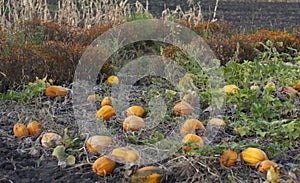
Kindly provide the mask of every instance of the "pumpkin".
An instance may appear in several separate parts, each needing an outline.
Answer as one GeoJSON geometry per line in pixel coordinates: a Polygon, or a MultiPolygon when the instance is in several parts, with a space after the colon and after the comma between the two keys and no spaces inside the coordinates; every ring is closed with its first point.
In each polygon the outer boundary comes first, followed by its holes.
{"type": "Polygon", "coordinates": [[[186,136],[184,135],[190,134],[194,134],[196,129],[201,129],[205,130],[205,128],[203,124],[199,120],[195,119],[188,119],[190,120],[186,120],[182,126],[180,130],[181,135],[186,136]]]}
{"type": "Polygon", "coordinates": [[[133,115],[137,115],[135,116],[142,117],[144,114],[144,109],[142,107],[138,106],[133,106],[129,107],[126,111],[126,115],[127,117],[133,115]]]}
{"type": "Polygon", "coordinates": [[[47,87],[45,91],[45,95],[50,97],[65,96],[66,96],[67,92],[68,91],[64,88],[60,86],[57,86],[54,85],[47,87]]]}
{"type": "Polygon", "coordinates": [[[30,122],[27,126],[28,131],[31,136],[38,136],[40,134],[42,130],[41,131],[41,126],[38,122],[34,121],[30,122]]]}
{"type": "Polygon", "coordinates": [[[238,160],[238,154],[235,152],[231,150],[228,150],[224,152],[221,156],[221,161],[222,165],[224,165],[226,167],[230,167],[235,165],[237,160],[238,160]]]}
{"type": "Polygon", "coordinates": [[[295,90],[298,90],[296,91],[300,92],[300,81],[299,79],[298,83],[293,86],[295,90]]]}
{"type": "Polygon", "coordinates": [[[96,116],[98,119],[103,121],[104,120],[109,120],[114,114],[115,116],[115,112],[113,108],[114,107],[108,106],[110,105],[106,105],[102,107],[101,107],[96,114],[96,116]]]}
{"type": "Polygon", "coordinates": [[[274,82],[270,81],[268,81],[265,86],[264,89],[270,92],[276,91],[276,86],[274,82]]]}
{"type": "Polygon", "coordinates": [[[226,93],[237,93],[239,88],[235,85],[231,84],[233,85],[226,85],[223,87],[223,91],[226,93]]]}
{"type": "Polygon", "coordinates": [[[198,149],[204,145],[204,143],[201,137],[198,136],[194,134],[188,134],[183,138],[182,143],[183,143],[182,148],[185,152],[189,152],[192,149],[198,149]]]}
{"type": "Polygon", "coordinates": [[[255,84],[251,86],[250,89],[251,90],[258,90],[259,88],[260,87],[256,84],[255,84]]]}
{"type": "Polygon", "coordinates": [[[270,169],[271,167],[275,168],[279,166],[278,165],[272,161],[268,160],[265,160],[261,162],[260,163],[258,167],[258,170],[263,173],[267,173],[270,169]]]}
{"type": "Polygon", "coordinates": [[[189,94],[185,94],[182,100],[184,102],[186,102],[192,105],[195,105],[198,100],[197,95],[196,93],[187,93],[189,94]]]}
{"type": "Polygon", "coordinates": [[[15,137],[19,138],[21,137],[28,136],[29,134],[28,130],[25,125],[20,123],[16,123],[13,128],[13,130],[15,137]]]}
{"type": "Polygon", "coordinates": [[[138,158],[138,154],[136,152],[125,147],[119,147],[121,148],[117,148],[112,151],[112,155],[116,157],[118,159],[123,161],[130,162],[130,163],[135,162],[138,158]]]}
{"type": "Polygon", "coordinates": [[[102,107],[106,105],[111,105],[111,99],[108,97],[104,97],[101,102],[101,105],[102,107]]]}
{"type": "Polygon", "coordinates": [[[54,147],[62,143],[62,137],[59,135],[55,133],[49,132],[51,133],[47,133],[43,134],[41,141],[42,146],[47,147],[47,148],[54,147]]]}
{"type": "Polygon", "coordinates": [[[213,118],[208,121],[208,125],[224,126],[226,126],[226,123],[224,122],[225,121],[219,118],[213,118]]]}
{"type": "Polygon", "coordinates": [[[127,131],[131,130],[134,131],[138,130],[145,127],[145,123],[143,119],[137,116],[132,115],[134,116],[129,116],[126,118],[125,119],[123,123],[123,128],[127,131]]]}
{"type": "Polygon", "coordinates": [[[92,168],[93,172],[97,174],[99,176],[105,176],[113,171],[116,165],[116,163],[112,160],[105,156],[101,156],[103,157],[98,158],[93,164],[92,168]]]}
{"type": "Polygon", "coordinates": [[[149,166],[138,169],[133,175],[132,178],[132,183],[156,183],[160,182],[163,177],[164,171],[160,168],[153,166],[149,166]]]}
{"type": "Polygon", "coordinates": [[[289,94],[290,95],[295,95],[293,96],[297,97],[297,92],[298,94],[297,90],[296,90],[292,87],[286,86],[288,87],[285,87],[283,88],[285,92],[289,94]]]}
{"type": "Polygon", "coordinates": [[[87,102],[92,102],[96,100],[96,95],[89,95],[87,98],[87,102]]]}
{"type": "Polygon", "coordinates": [[[86,142],[86,148],[87,152],[92,153],[99,153],[104,149],[110,145],[112,143],[112,139],[110,137],[106,136],[102,136],[96,135],[97,136],[93,136],[89,138],[86,142]]]}
{"type": "Polygon", "coordinates": [[[109,76],[107,80],[108,85],[112,86],[117,85],[119,84],[119,80],[117,76],[111,75],[113,76],[109,76]]]}
{"type": "Polygon", "coordinates": [[[175,117],[176,116],[189,115],[191,115],[193,111],[193,108],[189,103],[185,102],[180,102],[176,104],[175,105],[173,108],[175,117]]]}
{"type": "Polygon", "coordinates": [[[249,165],[254,167],[256,164],[260,162],[268,159],[266,153],[263,151],[257,148],[250,148],[252,147],[245,149],[241,154],[244,161],[249,164],[249,165]]]}

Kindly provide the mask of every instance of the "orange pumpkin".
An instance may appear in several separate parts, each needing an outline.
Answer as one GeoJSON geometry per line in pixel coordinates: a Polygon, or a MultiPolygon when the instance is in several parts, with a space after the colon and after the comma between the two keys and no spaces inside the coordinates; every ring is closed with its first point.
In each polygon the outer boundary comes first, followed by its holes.
{"type": "Polygon", "coordinates": [[[199,149],[199,148],[204,146],[204,142],[203,142],[202,138],[194,134],[188,134],[183,138],[182,143],[183,143],[182,148],[185,152],[188,152],[193,149],[199,149]]]}
{"type": "Polygon", "coordinates": [[[134,131],[138,130],[145,127],[145,123],[143,119],[137,116],[136,116],[132,115],[134,116],[129,116],[124,120],[123,124],[123,128],[127,131],[131,130],[134,131]]]}
{"type": "Polygon", "coordinates": [[[98,158],[93,164],[92,168],[93,172],[97,174],[99,176],[106,176],[106,175],[111,173],[114,169],[116,165],[116,163],[112,160],[105,156],[101,156],[103,157],[98,158]]]}
{"type": "Polygon", "coordinates": [[[106,105],[102,107],[101,107],[96,114],[96,116],[98,119],[103,121],[104,120],[109,120],[114,114],[115,116],[115,112],[113,108],[114,107],[108,106],[110,105],[106,105]]]}
{"type": "Polygon", "coordinates": [[[266,153],[263,151],[257,148],[247,148],[246,150],[242,151],[242,153],[241,154],[244,161],[249,164],[249,165],[254,167],[256,164],[260,162],[268,159],[266,153]]]}
{"type": "Polygon", "coordinates": [[[138,158],[138,154],[136,152],[125,147],[120,147],[122,148],[117,148],[112,151],[112,155],[116,157],[118,159],[123,161],[130,162],[130,163],[135,162],[138,158]]]}
{"type": "Polygon", "coordinates": [[[101,105],[102,107],[106,105],[111,105],[111,99],[108,97],[104,97],[101,102],[101,105]]]}
{"type": "Polygon", "coordinates": [[[89,138],[86,142],[86,148],[87,152],[92,153],[99,153],[104,149],[110,145],[112,143],[112,139],[110,137],[106,136],[102,136],[96,135],[97,136],[93,136],[89,138]]]}
{"type": "Polygon", "coordinates": [[[19,138],[21,137],[28,136],[29,134],[28,130],[25,125],[21,124],[22,123],[18,123],[14,125],[13,130],[15,137],[19,138]]]}
{"type": "Polygon", "coordinates": [[[132,183],[156,183],[160,182],[163,176],[164,172],[162,169],[154,166],[149,166],[138,169],[133,175],[132,178],[132,183]]]}
{"type": "Polygon", "coordinates": [[[143,117],[144,113],[144,109],[142,107],[138,106],[133,106],[129,107],[126,111],[126,115],[127,117],[133,115],[140,117],[143,117]]]}
{"type": "Polygon", "coordinates": [[[300,81],[299,79],[298,83],[293,86],[295,90],[296,89],[299,93],[300,91],[300,81]]]}
{"type": "Polygon", "coordinates": [[[231,84],[233,85],[226,85],[223,87],[223,91],[226,93],[237,93],[239,88],[235,85],[231,84]]]}
{"type": "Polygon", "coordinates": [[[119,84],[119,80],[117,76],[111,75],[113,76],[109,76],[107,80],[108,85],[112,86],[117,85],[119,84]]]}
{"type": "Polygon", "coordinates": [[[203,124],[199,120],[195,119],[188,119],[190,120],[186,120],[182,126],[180,130],[181,135],[186,136],[184,135],[190,134],[194,134],[196,129],[201,129],[205,130],[205,128],[203,124]]]}
{"type": "Polygon", "coordinates": [[[65,96],[67,94],[67,90],[64,88],[60,86],[56,86],[52,85],[52,86],[47,87],[45,93],[45,95],[50,97],[65,96]]]}
{"type": "Polygon", "coordinates": [[[30,122],[27,126],[28,131],[31,136],[38,136],[41,132],[42,131],[41,126],[38,122],[34,121],[31,121],[33,122],[30,122]]]}
{"type": "Polygon", "coordinates": [[[261,162],[260,163],[258,167],[258,170],[263,173],[267,173],[270,169],[271,167],[275,168],[279,166],[278,165],[272,161],[268,160],[265,160],[261,162]]]}
{"type": "Polygon", "coordinates": [[[48,148],[57,146],[58,145],[62,143],[62,137],[59,135],[55,133],[50,133],[52,132],[43,134],[41,141],[42,145],[43,146],[48,148]]]}
{"type": "Polygon", "coordinates": [[[226,167],[230,167],[235,165],[237,160],[238,160],[238,154],[235,152],[231,150],[228,150],[224,152],[221,156],[221,161],[222,165],[224,165],[226,167]]]}
{"type": "Polygon", "coordinates": [[[208,125],[224,126],[226,126],[226,123],[224,122],[225,121],[219,118],[213,118],[208,121],[208,125]]]}
{"type": "Polygon", "coordinates": [[[176,104],[175,105],[173,108],[175,117],[176,116],[189,115],[191,115],[193,111],[193,108],[189,103],[185,102],[180,102],[176,104]]]}

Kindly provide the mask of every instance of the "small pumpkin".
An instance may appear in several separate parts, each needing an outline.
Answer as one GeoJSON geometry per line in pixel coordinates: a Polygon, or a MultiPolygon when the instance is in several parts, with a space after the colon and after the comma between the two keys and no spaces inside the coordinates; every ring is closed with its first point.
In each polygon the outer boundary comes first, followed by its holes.
{"type": "Polygon", "coordinates": [[[235,165],[237,160],[238,160],[238,154],[235,152],[231,150],[228,150],[224,152],[221,156],[221,161],[222,165],[224,165],[226,167],[230,167],[235,165]]]}
{"type": "Polygon", "coordinates": [[[96,95],[89,95],[87,98],[87,102],[92,102],[96,100],[96,95]]]}
{"type": "Polygon", "coordinates": [[[294,95],[296,98],[297,96],[298,91],[292,87],[286,86],[288,87],[285,87],[283,88],[285,92],[289,94],[290,95],[294,95]]]}
{"type": "Polygon", "coordinates": [[[163,177],[164,173],[164,171],[160,168],[153,166],[149,166],[138,169],[132,176],[132,183],[156,183],[160,182],[163,177]]]}
{"type": "Polygon", "coordinates": [[[108,85],[113,86],[118,85],[119,84],[119,80],[117,76],[111,75],[113,76],[109,76],[107,80],[108,85]]]}
{"type": "Polygon", "coordinates": [[[104,97],[101,102],[101,105],[102,107],[106,105],[111,105],[111,99],[108,97],[104,97]]]}
{"type": "Polygon", "coordinates": [[[298,83],[297,83],[293,86],[295,90],[298,90],[296,91],[300,92],[300,81],[299,79],[298,83]]]}
{"type": "Polygon", "coordinates": [[[103,121],[104,120],[109,120],[114,114],[115,116],[115,112],[113,108],[114,107],[108,106],[110,105],[106,105],[102,107],[101,107],[96,114],[96,116],[98,119],[103,121]]]}
{"type": "Polygon", "coordinates": [[[145,123],[143,119],[137,116],[131,115],[133,116],[129,116],[126,118],[125,119],[123,123],[123,128],[127,131],[131,130],[134,131],[138,130],[145,127],[145,123]]]}
{"type": "Polygon", "coordinates": [[[184,135],[190,134],[194,134],[196,129],[201,129],[205,130],[205,128],[203,124],[199,120],[195,119],[188,119],[190,120],[186,120],[182,126],[180,130],[181,135],[186,136],[184,135]]]}
{"type": "Polygon", "coordinates": [[[118,159],[123,161],[130,162],[130,163],[135,162],[138,158],[139,157],[137,153],[136,152],[125,147],[119,147],[121,148],[117,148],[112,151],[112,155],[114,156],[118,159]]]}
{"type": "Polygon", "coordinates": [[[193,149],[199,149],[199,148],[204,146],[204,143],[201,137],[194,134],[188,134],[183,138],[182,143],[183,143],[182,148],[185,152],[188,152],[193,149]]]}
{"type": "Polygon", "coordinates": [[[25,125],[20,123],[16,123],[13,128],[13,130],[15,137],[19,138],[21,137],[28,136],[29,134],[28,130],[25,125]]]}
{"type": "Polygon", "coordinates": [[[197,101],[198,101],[197,94],[195,93],[187,93],[189,94],[185,94],[182,100],[183,101],[188,103],[192,105],[196,105],[197,101]]]}
{"type": "Polygon", "coordinates": [[[62,143],[62,137],[59,135],[55,133],[49,132],[51,133],[47,133],[43,134],[41,141],[42,146],[47,147],[47,148],[54,147],[62,143]]]}
{"type": "Polygon", "coordinates": [[[140,106],[133,106],[129,107],[126,111],[126,115],[127,117],[133,115],[137,115],[135,116],[142,117],[144,114],[144,109],[140,106]]]}
{"type": "Polygon", "coordinates": [[[112,143],[112,139],[110,137],[106,136],[102,136],[96,135],[97,136],[93,136],[89,138],[86,142],[86,148],[87,152],[92,153],[99,153],[104,149],[110,145],[112,143]]]}
{"type": "Polygon", "coordinates": [[[260,163],[258,167],[258,170],[263,173],[267,173],[270,169],[271,167],[275,168],[279,166],[274,162],[269,160],[265,160],[261,162],[260,163]]]}
{"type": "Polygon", "coordinates": [[[93,164],[92,168],[93,172],[97,174],[98,176],[102,176],[102,177],[107,175],[111,173],[114,169],[116,165],[116,163],[112,160],[105,156],[101,156],[103,157],[98,158],[93,164]]]}
{"type": "Polygon", "coordinates": [[[259,88],[260,87],[256,84],[255,84],[251,86],[250,89],[251,90],[258,90],[259,88]]]}
{"type": "Polygon", "coordinates": [[[41,132],[42,131],[41,126],[38,122],[34,121],[31,121],[33,122],[28,123],[27,127],[28,131],[31,136],[38,136],[41,132]]]}
{"type": "Polygon", "coordinates": [[[173,107],[174,113],[174,115],[177,116],[187,115],[191,115],[193,111],[193,107],[188,103],[183,101],[181,102],[180,102],[174,105],[176,106],[173,107]]]}
{"type": "Polygon", "coordinates": [[[233,84],[231,85],[226,85],[223,87],[223,91],[226,93],[231,93],[234,94],[232,93],[237,93],[239,88],[235,85],[233,84]]]}
{"type": "Polygon", "coordinates": [[[226,123],[224,122],[225,121],[219,118],[213,118],[208,121],[208,125],[210,125],[223,126],[223,127],[226,126],[226,123]]]}
{"type": "Polygon", "coordinates": [[[45,91],[45,95],[50,97],[65,96],[66,96],[67,92],[68,91],[64,88],[60,86],[57,86],[54,85],[47,87],[45,91]]]}
{"type": "Polygon", "coordinates": [[[249,147],[250,148],[245,149],[241,154],[244,161],[249,164],[249,165],[254,167],[257,163],[268,159],[268,158],[265,152],[257,148],[253,148],[249,147]]]}

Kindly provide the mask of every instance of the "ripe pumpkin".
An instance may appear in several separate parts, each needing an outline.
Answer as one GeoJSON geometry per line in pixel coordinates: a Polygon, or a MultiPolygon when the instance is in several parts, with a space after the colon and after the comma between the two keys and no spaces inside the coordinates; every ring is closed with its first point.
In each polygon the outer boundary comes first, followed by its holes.
{"type": "Polygon", "coordinates": [[[225,121],[219,118],[213,118],[208,121],[208,125],[224,126],[226,126],[226,123],[224,122],[225,121]]]}
{"type": "Polygon", "coordinates": [[[182,100],[183,101],[188,103],[192,105],[195,105],[198,100],[196,93],[189,93],[185,95],[184,96],[182,100]]]}
{"type": "Polygon", "coordinates": [[[38,136],[41,132],[42,131],[41,126],[38,122],[34,121],[31,121],[33,122],[30,122],[27,126],[28,131],[31,136],[38,136]]]}
{"type": "Polygon", "coordinates": [[[181,135],[186,136],[184,135],[190,134],[194,134],[196,129],[201,129],[205,130],[205,128],[203,124],[199,120],[195,119],[188,119],[190,120],[186,120],[182,126],[180,130],[181,135]]]}
{"type": "Polygon", "coordinates": [[[97,136],[93,136],[89,138],[86,142],[86,148],[87,152],[92,153],[99,153],[104,149],[110,145],[112,143],[112,139],[110,137],[106,136],[102,136],[96,135],[97,136]]]}
{"type": "Polygon", "coordinates": [[[102,107],[106,105],[111,105],[111,99],[108,97],[104,97],[101,102],[101,105],[102,107]]]}
{"type": "Polygon", "coordinates": [[[188,103],[183,101],[181,102],[180,102],[174,105],[176,106],[173,107],[174,113],[174,115],[177,116],[187,115],[191,115],[193,111],[193,107],[188,103]]]}
{"type": "Polygon", "coordinates": [[[67,90],[64,88],[60,86],[57,86],[53,85],[48,87],[47,86],[45,93],[45,95],[50,97],[65,96],[67,94],[67,90]]]}
{"type": "Polygon", "coordinates": [[[249,165],[254,167],[257,163],[268,159],[268,158],[265,152],[257,148],[250,148],[252,147],[245,149],[241,154],[244,161],[249,164],[249,165]]]}
{"type": "Polygon", "coordinates": [[[99,176],[105,176],[113,171],[116,165],[116,163],[112,160],[105,156],[101,156],[103,157],[98,158],[93,164],[92,168],[93,172],[97,174],[99,176]]]}
{"type": "Polygon", "coordinates": [[[114,107],[108,106],[110,105],[106,105],[102,107],[101,107],[96,114],[96,116],[98,119],[103,121],[104,120],[109,120],[114,114],[115,116],[115,112],[113,108],[114,107]]]}
{"type": "Polygon", "coordinates": [[[87,102],[92,102],[96,100],[96,95],[89,95],[87,98],[87,102]]]}
{"type": "Polygon", "coordinates": [[[62,143],[62,137],[59,135],[55,133],[50,133],[52,132],[43,134],[41,141],[42,145],[43,146],[48,148],[57,146],[58,145],[62,143]]]}
{"type": "Polygon", "coordinates": [[[297,93],[298,91],[292,87],[286,86],[288,87],[285,87],[283,88],[285,92],[289,94],[290,95],[295,95],[293,96],[297,97],[297,93]]]}
{"type": "Polygon", "coordinates": [[[126,118],[125,119],[123,123],[123,128],[127,131],[131,130],[134,131],[138,130],[145,127],[145,123],[143,119],[137,116],[131,115],[133,116],[129,116],[126,118]]]}
{"type": "Polygon", "coordinates": [[[185,152],[189,152],[192,149],[198,149],[203,146],[204,146],[204,143],[201,137],[194,134],[188,134],[183,138],[182,143],[183,143],[182,148],[185,152]]]}
{"type": "Polygon", "coordinates": [[[111,75],[113,76],[109,76],[107,80],[108,85],[112,86],[117,85],[119,84],[119,80],[117,76],[111,75]]]}
{"type": "Polygon", "coordinates": [[[29,134],[28,130],[25,125],[20,123],[16,123],[13,128],[13,130],[15,137],[19,138],[21,137],[28,136],[29,134]]]}
{"type": "Polygon", "coordinates": [[[164,174],[164,171],[160,168],[153,166],[149,166],[138,169],[133,175],[132,178],[132,183],[156,183],[160,182],[164,174]]]}
{"type": "Polygon", "coordinates": [[[123,161],[130,162],[130,163],[135,162],[138,158],[139,157],[137,153],[136,152],[125,147],[120,147],[122,148],[117,148],[112,151],[112,155],[116,157],[118,159],[123,161]]]}
{"type": "Polygon", "coordinates": [[[235,165],[237,160],[238,160],[238,154],[235,152],[231,150],[228,150],[224,152],[221,156],[221,161],[222,165],[224,165],[226,167],[230,167],[235,165]]]}
{"type": "Polygon", "coordinates": [[[272,161],[268,160],[265,160],[261,162],[260,163],[258,167],[258,170],[263,173],[267,173],[273,165],[273,169],[274,168],[278,167],[278,165],[272,161]]]}
{"type": "Polygon", "coordinates": [[[223,91],[226,93],[237,93],[239,88],[235,85],[231,84],[233,85],[226,85],[223,87],[223,91]]]}
{"type": "Polygon", "coordinates": [[[298,83],[293,86],[295,90],[296,89],[299,93],[300,91],[300,81],[299,79],[298,83]]]}
{"type": "Polygon", "coordinates": [[[127,117],[133,115],[137,115],[135,116],[142,117],[144,114],[144,109],[142,107],[138,106],[133,106],[129,107],[126,111],[126,115],[127,117]]]}

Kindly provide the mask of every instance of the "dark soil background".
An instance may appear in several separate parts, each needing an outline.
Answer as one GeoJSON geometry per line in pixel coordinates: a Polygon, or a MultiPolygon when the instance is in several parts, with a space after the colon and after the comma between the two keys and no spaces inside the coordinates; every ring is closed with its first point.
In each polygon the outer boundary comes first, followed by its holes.
{"type": "MultiPolygon", "coordinates": [[[[129,180],[128,177],[120,177],[123,171],[121,167],[114,170],[114,174],[120,176],[110,176],[103,178],[96,176],[91,170],[91,165],[81,166],[74,169],[62,169],[58,167],[55,158],[46,157],[38,167],[37,163],[41,154],[45,153],[49,155],[49,152],[45,152],[37,147],[37,154],[31,151],[36,139],[27,138],[22,140],[16,139],[13,135],[13,124],[20,119],[18,114],[31,115],[32,112],[29,106],[17,106],[13,104],[0,104],[0,182],[6,183],[13,182],[20,182],[24,183],[28,182],[124,182],[129,180]]],[[[252,28],[279,28],[281,29],[293,27],[300,27],[300,3],[255,3],[233,2],[226,2],[220,1],[218,7],[217,16],[218,20],[224,20],[229,22],[237,28],[248,30],[252,28]]],[[[163,10],[165,5],[171,9],[175,9],[176,4],[180,4],[184,10],[188,8],[186,2],[181,0],[150,0],[150,5],[149,9],[155,16],[159,16],[159,12],[163,10]]],[[[211,20],[215,1],[203,1],[202,6],[202,10],[206,20],[211,20]]],[[[64,121],[57,120],[52,122],[58,123],[57,128],[61,128],[73,119],[70,117],[64,121]]],[[[65,111],[58,105],[56,113],[57,116],[65,114],[65,111]]],[[[293,156],[298,153],[292,152],[288,156],[293,156]]],[[[71,105],[69,102],[66,106],[71,109],[71,105]]],[[[133,3],[136,2],[132,0],[129,2],[133,3]]],[[[234,172],[238,172],[237,168],[234,172]]],[[[216,162],[216,159],[211,160],[216,162]]],[[[259,179],[255,179],[259,182],[259,179]]]]}

